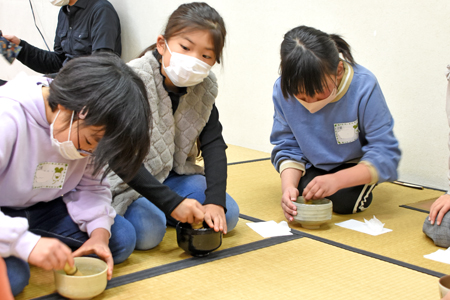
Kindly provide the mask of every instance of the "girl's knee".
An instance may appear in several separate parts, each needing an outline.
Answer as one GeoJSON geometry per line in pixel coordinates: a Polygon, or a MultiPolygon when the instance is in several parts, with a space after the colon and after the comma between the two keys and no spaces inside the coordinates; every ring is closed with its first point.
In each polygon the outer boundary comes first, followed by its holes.
{"type": "Polygon", "coordinates": [[[5,259],[7,270],[8,278],[11,286],[11,290],[14,296],[16,296],[28,285],[30,276],[30,271],[28,263],[19,258],[13,257],[9,257],[5,259]]]}
{"type": "Polygon", "coordinates": [[[327,198],[333,201],[333,212],[340,214],[352,214],[364,211],[369,207],[372,201],[373,196],[372,191],[375,186],[367,187],[363,186],[362,190],[360,185],[357,187],[350,188],[343,190],[339,191],[335,194],[327,198]]]}
{"type": "Polygon", "coordinates": [[[157,217],[157,218],[148,219],[147,226],[143,226],[136,228],[136,235],[137,239],[136,242],[136,250],[148,250],[153,248],[157,246],[163,239],[165,235],[166,231],[166,218],[157,217]]]}
{"type": "Polygon", "coordinates": [[[444,216],[440,225],[437,225],[437,221],[433,224],[426,218],[423,225],[423,232],[431,239],[432,239],[435,245],[446,248],[450,247],[450,214],[448,213],[444,215],[444,216]]]}
{"type": "Polygon", "coordinates": [[[136,245],[136,233],[132,224],[120,216],[116,216],[115,222],[111,228],[111,236],[109,244],[110,248],[115,264],[121,263],[127,259],[131,254],[134,250],[136,245]]]}
{"type": "Polygon", "coordinates": [[[148,200],[144,198],[138,198],[128,209],[124,217],[132,224],[136,234],[136,250],[147,250],[156,247],[162,240],[166,231],[166,217],[164,213],[148,200]]]}
{"type": "Polygon", "coordinates": [[[354,201],[347,201],[350,203],[341,204],[343,203],[335,203],[333,200],[333,212],[339,214],[353,214],[361,212],[365,210],[369,207],[371,203],[371,198],[370,201],[367,201],[363,203],[357,203],[354,201]]]}
{"type": "Polygon", "coordinates": [[[172,175],[163,183],[181,196],[183,197],[195,199],[203,204],[205,200],[205,191],[207,187],[206,183],[206,179],[204,175],[197,174],[189,175],[172,175]]]}

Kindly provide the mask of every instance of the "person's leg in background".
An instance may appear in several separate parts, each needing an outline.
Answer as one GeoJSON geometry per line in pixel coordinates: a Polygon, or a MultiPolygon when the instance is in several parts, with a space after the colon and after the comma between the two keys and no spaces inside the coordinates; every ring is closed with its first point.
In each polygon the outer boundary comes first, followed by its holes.
{"type": "MultiPolygon", "coordinates": [[[[47,203],[41,207],[35,209],[37,216],[34,224],[30,222],[30,231],[45,237],[53,237],[57,238],[66,244],[74,251],[80,247],[89,238],[86,232],[81,231],[76,223],[74,223],[68,213],[67,208],[61,197],[58,199],[47,203]],[[50,211],[52,215],[47,215],[45,211],[50,211]],[[51,205],[51,209],[48,208],[47,205],[51,205]]],[[[136,238],[132,225],[121,216],[117,215],[114,220],[114,224],[111,227],[111,237],[109,241],[109,247],[113,257],[115,264],[121,263],[129,257],[135,248],[136,238]]]]}
{"type": "MultiPolygon", "coordinates": [[[[147,250],[156,247],[162,240],[166,232],[166,225],[175,226],[178,221],[171,217],[166,215],[156,206],[144,197],[140,197],[127,208],[124,218],[132,224],[136,232],[136,250],[147,250]]],[[[172,172],[164,183],[166,185],[183,197],[192,198],[197,200],[203,204],[205,200],[206,180],[203,175],[178,175],[172,172]]],[[[239,219],[239,208],[236,202],[226,193],[226,202],[227,210],[226,217],[228,232],[232,230],[236,225],[239,219]]]]}
{"type": "MultiPolygon", "coordinates": [[[[29,230],[34,233],[46,237],[52,237],[58,239],[70,247],[74,251],[80,247],[89,237],[86,232],[81,231],[76,223],[74,223],[68,213],[66,205],[61,197],[49,202],[42,202],[26,209],[28,212],[29,230]]],[[[117,215],[111,228],[111,237],[109,241],[109,247],[112,254],[115,264],[121,263],[131,254],[134,249],[136,241],[136,237],[134,233],[133,226],[121,216],[117,215]]]]}
{"type": "Polygon", "coordinates": [[[432,224],[428,219],[428,215],[426,218],[423,225],[423,231],[428,237],[432,239],[435,245],[446,248],[450,247],[450,213],[446,213],[442,219],[441,223],[439,226],[436,221],[432,224]]]}
{"type": "MultiPolygon", "coordinates": [[[[168,178],[163,183],[168,186],[173,190],[183,197],[195,199],[204,205],[205,200],[206,180],[205,176],[199,174],[189,175],[179,175],[173,172],[171,172],[168,178]]],[[[225,215],[227,224],[227,231],[229,232],[235,228],[239,220],[239,208],[235,200],[227,193],[226,196],[226,206],[227,210],[225,215]]],[[[175,226],[177,222],[176,220],[169,216],[165,216],[167,217],[167,224],[171,226],[175,226]]]]}
{"type": "MultiPolygon", "coordinates": [[[[9,281],[10,289],[13,295],[16,296],[28,285],[30,276],[30,269],[28,263],[21,259],[16,257],[10,257],[4,258],[4,262],[6,266],[7,277],[9,281]]],[[[4,284],[2,278],[0,286],[0,299],[6,299],[3,296],[4,290],[2,284],[4,284]]],[[[4,276],[1,273],[0,276],[4,276]]],[[[7,290],[4,291],[7,293],[7,290]]]]}
{"type": "Polygon", "coordinates": [[[148,250],[157,246],[162,240],[166,231],[166,216],[160,209],[144,197],[140,197],[128,207],[124,217],[127,220],[132,224],[136,232],[136,250],[148,250]]]}
{"type": "Polygon", "coordinates": [[[0,79],[0,86],[1,86],[7,83],[8,82],[0,79]]]}
{"type": "MultiPolygon", "coordinates": [[[[350,214],[362,211],[369,207],[372,201],[372,191],[376,185],[360,185],[354,187],[346,188],[338,191],[334,194],[326,197],[332,201],[333,205],[333,212],[341,214],[350,214]]],[[[317,176],[335,173],[342,170],[356,165],[354,164],[344,164],[329,171],[322,170],[312,166],[307,170],[305,175],[301,178],[298,189],[301,196],[305,187],[317,176]]]]}

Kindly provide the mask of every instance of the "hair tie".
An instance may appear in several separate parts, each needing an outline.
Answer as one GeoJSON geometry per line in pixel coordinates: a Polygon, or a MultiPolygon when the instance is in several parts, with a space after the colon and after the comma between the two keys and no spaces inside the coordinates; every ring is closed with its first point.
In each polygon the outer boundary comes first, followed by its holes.
{"type": "Polygon", "coordinates": [[[88,112],[86,109],[85,105],[80,112],[78,114],[78,118],[84,120],[88,112]]]}

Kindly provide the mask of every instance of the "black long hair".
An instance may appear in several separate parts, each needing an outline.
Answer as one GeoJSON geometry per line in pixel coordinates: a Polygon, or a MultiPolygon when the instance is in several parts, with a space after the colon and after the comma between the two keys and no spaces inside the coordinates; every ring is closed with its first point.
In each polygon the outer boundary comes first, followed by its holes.
{"type": "MultiPolygon", "coordinates": [[[[220,63],[222,59],[222,51],[225,44],[226,31],[225,24],[222,18],[216,10],[204,2],[191,2],[193,3],[182,4],[173,12],[169,18],[163,35],[166,41],[175,36],[180,34],[197,30],[207,30],[210,32],[214,47],[214,51],[217,63],[220,63]]],[[[147,52],[156,48],[156,44],[153,44],[144,50],[139,56],[140,58],[147,52]]]]}
{"type": "Polygon", "coordinates": [[[301,93],[305,94],[312,97],[317,93],[323,92],[323,88],[327,86],[327,78],[331,75],[336,75],[337,70],[340,59],[339,54],[341,53],[344,59],[352,65],[356,63],[353,58],[349,44],[340,36],[335,34],[328,34],[312,27],[300,26],[291,30],[285,34],[281,47],[280,53],[281,57],[280,69],[281,77],[281,90],[285,98],[301,93]]]}
{"type": "MultiPolygon", "coordinates": [[[[73,120],[78,120],[78,113],[85,114],[83,126],[97,126],[104,130],[104,134],[93,153],[94,163],[94,174],[98,174],[107,165],[102,180],[111,169],[121,174],[125,181],[131,180],[137,172],[150,148],[150,121],[151,115],[145,86],[139,76],[116,55],[103,52],[89,56],[72,59],[63,67],[49,86],[50,90],[48,102],[53,112],[57,109],[58,104],[75,112],[73,120]]],[[[65,120],[68,126],[69,120],[65,120]]]]}

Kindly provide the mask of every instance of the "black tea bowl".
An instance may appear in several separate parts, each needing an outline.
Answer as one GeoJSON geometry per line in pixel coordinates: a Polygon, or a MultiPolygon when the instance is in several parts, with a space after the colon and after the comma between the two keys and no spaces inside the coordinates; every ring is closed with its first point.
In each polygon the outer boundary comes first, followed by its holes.
{"type": "Polygon", "coordinates": [[[222,231],[215,232],[213,228],[209,228],[209,226],[204,222],[204,228],[197,229],[193,229],[189,223],[183,223],[179,222],[176,226],[177,240],[178,246],[191,255],[199,257],[207,255],[221,246],[222,242],[222,231]]]}

